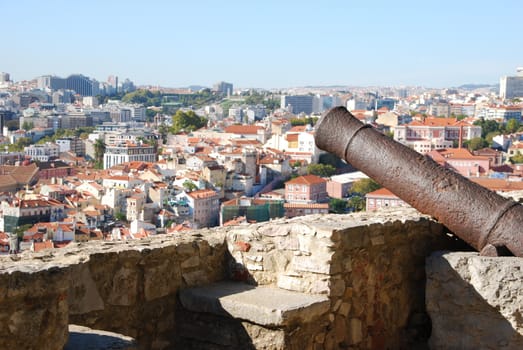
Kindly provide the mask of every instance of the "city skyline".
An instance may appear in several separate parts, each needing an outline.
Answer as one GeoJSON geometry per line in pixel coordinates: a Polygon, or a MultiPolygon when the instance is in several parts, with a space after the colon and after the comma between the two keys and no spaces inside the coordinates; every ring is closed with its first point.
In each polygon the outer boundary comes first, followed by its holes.
{"type": "Polygon", "coordinates": [[[469,83],[478,84],[497,84],[501,76],[515,75],[516,67],[523,65],[523,47],[520,43],[518,23],[523,4],[517,1],[504,1],[497,6],[487,6],[476,1],[427,3],[422,6],[413,1],[376,1],[371,4],[330,1],[311,4],[295,1],[250,3],[248,7],[240,1],[217,3],[208,1],[173,3],[166,1],[149,1],[146,6],[134,1],[96,1],[87,2],[37,1],[7,2],[0,4],[0,12],[5,13],[0,26],[7,35],[3,43],[0,71],[8,72],[15,81],[28,80],[47,74],[62,76],[78,73],[103,81],[111,74],[130,79],[138,85],[156,85],[174,87],[194,85],[212,86],[217,81],[231,81],[235,87],[282,88],[297,86],[404,86],[451,87],[469,83]]]}

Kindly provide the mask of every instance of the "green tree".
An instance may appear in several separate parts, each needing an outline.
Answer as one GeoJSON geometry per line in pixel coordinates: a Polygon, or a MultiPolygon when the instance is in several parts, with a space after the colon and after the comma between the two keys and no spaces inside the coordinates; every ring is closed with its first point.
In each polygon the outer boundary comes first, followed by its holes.
{"type": "Polygon", "coordinates": [[[20,152],[24,150],[24,148],[32,144],[33,143],[31,138],[23,137],[21,138],[19,138],[15,143],[11,144],[8,146],[8,150],[12,152],[16,152],[16,151],[20,152]]]}
{"type": "Polygon", "coordinates": [[[198,116],[194,111],[189,111],[185,112],[178,110],[172,118],[172,123],[173,123],[171,132],[175,134],[183,130],[188,132],[196,130],[206,125],[207,119],[203,117],[198,116]]]}
{"type": "Polygon", "coordinates": [[[307,173],[309,174],[316,175],[322,177],[329,177],[333,175],[335,173],[336,169],[335,167],[329,164],[310,164],[307,168],[307,173]]]}
{"type": "Polygon", "coordinates": [[[345,200],[336,198],[332,198],[329,203],[329,208],[331,212],[339,214],[345,213],[347,207],[347,203],[345,200]]]}
{"type": "Polygon", "coordinates": [[[24,224],[24,225],[16,227],[13,232],[13,233],[17,235],[19,239],[23,239],[24,235],[24,232],[28,230],[33,227],[33,224],[24,224]]]}
{"type": "Polygon", "coordinates": [[[493,131],[488,133],[487,133],[485,137],[485,140],[490,147],[493,145],[493,138],[496,136],[500,135],[502,133],[499,131],[493,131]]]}
{"type": "Polygon", "coordinates": [[[24,121],[22,125],[22,129],[26,131],[28,131],[34,128],[34,123],[32,122],[24,121]]]}
{"type": "Polygon", "coordinates": [[[191,192],[198,189],[198,188],[192,181],[188,180],[186,180],[182,185],[187,192],[191,192]]]}
{"type": "Polygon", "coordinates": [[[478,150],[489,146],[488,142],[484,139],[480,137],[475,137],[477,138],[473,138],[464,142],[465,146],[467,147],[469,151],[473,151],[478,150]]]}
{"type": "Polygon", "coordinates": [[[364,195],[370,192],[372,192],[382,187],[381,185],[380,185],[372,179],[371,178],[367,178],[365,179],[361,179],[354,182],[351,188],[350,192],[352,193],[356,193],[362,195],[364,195]]]}
{"type": "Polygon", "coordinates": [[[347,207],[353,210],[354,211],[361,211],[365,209],[365,199],[358,195],[355,195],[351,196],[347,203],[347,207]]]}
{"type": "Polygon", "coordinates": [[[104,154],[106,149],[106,145],[103,139],[99,138],[95,141],[94,145],[95,157],[95,168],[100,169],[104,168],[103,167],[103,162],[104,154]]]}
{"type": "Polygon", "coordinates": [[[501,129],[500,124],[494,120],[485,120],[484,118],[480,118],[480,119],[474,122],[474,125],[478,125],[482,127],[482,137],[485,138],[487,134],[491,132],[500,131],[501,129]]]}
{"type": "Polygon", "coordinates": [[[520,122],[517,120],[513,118],[512,118],[508,120],[505,126],[505,131],[508,133],[514,133],[518,130],[520,126],[520,122]]]}
{"type": "Polygon", "coordinates": [[[523,154],[519,153],[517,153],[517,154],[509,158],[509,161],[513,164],[522,164],[523,162],[523,154]]]}

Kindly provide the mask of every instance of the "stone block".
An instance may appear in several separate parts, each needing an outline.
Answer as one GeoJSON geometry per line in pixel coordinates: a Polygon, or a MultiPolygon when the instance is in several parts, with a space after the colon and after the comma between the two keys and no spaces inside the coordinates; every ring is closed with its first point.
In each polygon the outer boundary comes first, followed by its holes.
{"type": "Polygon", "coordinates": [[[521,285],[523,278],[523,259],[515,257],[483,257],[475,253],[439,253],[432,254],[427,260],[426,268],[427,276],[426,296],[427,310],[432,321],[431,348],[490,349],[523,349],[523,296],[521,285]]]}
{"type": "Polygon", "coordinates": [[[183,306],[188,310],[232,317],[248,321],[258,325],[269,326],[281,326],[288,325],[298,322],[310,322],[324,314],[329,310],[330,302],[327,296],[313,295],[289,291],[273,287],[255,286],[232,282],[220,282],[207,286],[180,290],[180,300],[183,306]]]}

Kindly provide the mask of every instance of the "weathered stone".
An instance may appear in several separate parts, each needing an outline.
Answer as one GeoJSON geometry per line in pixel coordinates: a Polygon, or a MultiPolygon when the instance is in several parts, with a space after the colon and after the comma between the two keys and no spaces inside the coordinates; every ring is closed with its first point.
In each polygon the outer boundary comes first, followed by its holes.
{"type": "Polygon", "coordinates": [[[221,282],[210,286],[181,290],[180,299],[185,308],[195,311],[204,312],[220,315],[229,315],[240,319],[247,320],[259,325],[270,325],[274,326],[290,324],[297,321],[309,322],[327,312],[330,305],[329,299],[325,296],[317,296],[294,292],[268,287],[254,287],[246,284],[221,282]]]}
{"type": "Polygon", "coordinates": [[[370,238],[371,242],[372,245],[374,246],[381,245],[385,244],[385,239],[384,235],[378,235],[380,236],[372,237],[370,238]]]}
{"type": "Polygon", "coordinates": [[[205,271],[201,270],[196,270],[198,271],[187,272],[182,274],[183,279],[187,285],[188,286],[204,285],[210,282],[208,276],[205,271]]]}
{"type": "Polygon", "coordinates": [[[181,284],[181,275],[180,268],[171,261],[166,259],[164,262],[156,266],[147,267],[144,272],[144,289],[145,299],[148,301],[167,296],[176,292],[181,284]]]}
{"type": "Polygon", "coordinates": [[[277,286],[280,288],[292,291],[297,291],[304,292],[308,290],[310,285],[309,282],[308,282],[301,277],[281,275],[282,276],[278,276],[277,282],[277,286]]]}
{"type": "Polygon", "coordinates": [[[323,274],[329,274],[330,270],[330,264],[329,264],[332,254],[326,253],[321,254],[319,253],[312,256],[297,256],[292,260],[291,265],[292,269],[297,270],[295,271],[311,272],[323,274]]]}
{"type": "Polygon", "coordinates": [[[346,302],[342,303],[339,309],[338,313],[343,316],[346,317],[348,317],[351,307],[351,305],[349,302],[346,302]]]}
{"type": "Polygon", "coordinates": [[[472,349],[485,348],[496,349],[502,346],[512,349],[523,349],[523,294],[521,290],[521,281],[523,281],[523,259],[514,257],[483,257],[475,253],[436,253],[426,260],[427,282],[426,296],[427,310],[432,321],[432,333],[430,341],[431,348],[459,348],[472,349]],[[460,325],[452,328],[448,325],[460,325]]]}
{"type": "Polygon", "coordinates": [[[261,235],[273,237],[276,236],[286,236],[288,235],[290,231],[290,227],[286,225],[276,225],[272,224],[274,225],[268,225],[264,227],[259,229],[258,231],[261,235]]]}
{"type": "Polygon", "coordinates": [[[181,268],[185,270],[186,269],[197,267],[200,265],[200,259],[198,255],[195,255],[181,262],[181,268]]]}
{"type": "Polygon", "coordinates": [[[360,319],[355,318],[351,318],[349,321],[349,344],[353,345],[356,344],[360,343],[363,339],[362,328],[362,323],[360,319]]]}
{"type": "Polygon", "coordinates": [[[263,265],[261,264],[251,263],[247,263],[246,266],[247,269],[253,271],[262,271],[263,269],[263,265]]]}
{"type": "Polygon", "coordinates": [[[330,295],[333,296],[341,296],[344,294],[345,290],[345,282],[343,279],[339,278],[338,279],[334,279],[331,283],[330,290],[330,295]]]}

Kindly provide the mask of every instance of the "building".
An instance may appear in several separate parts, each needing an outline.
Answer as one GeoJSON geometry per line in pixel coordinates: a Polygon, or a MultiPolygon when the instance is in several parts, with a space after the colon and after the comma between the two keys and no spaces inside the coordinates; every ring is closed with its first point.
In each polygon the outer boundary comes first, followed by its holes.
{"type": "Polygon", "coordinates": [[[518,67],[516,71],[516,76],[504,76],[500,78],[500,89],[499,94],[502,99],[511,99],[519,97],[523,97],[523,67],[518,67]]]}
{"type": "Polygon", "coordinates": [[[219,196],[217,192],[209,189],[203,189],[194,191],[188,193],[184,192],[177,196],[177,200],[182,200],[187,203],[192,221],[197,228],[206,227],[210,227],[218,225],[220,208],[219,201],[219,196]]]}
{"type": "Polygon", "coordinates": [[[490,157],[476,156],[472,154],[467,150],[462,148],[454,148],[450,149],[444,149],[434,150],[426,154],[439,164],[446,168],[450,169],[466,177],[485,175],[489,173],[490,169],[490,157]]]}
{"type": "Polygon", "coordinates": [[[329,211],[329,203],[285,203],[284,205],[285,213],[285,217],[290,218],[298,216],[310,215],[315,214],[327,214],[329,211]]]}
{"type": "Polygon", "coordinates": [[[409,207],[409,205],[391,192],[385,188],[382,188],[366,194],[366,211],[375,211],[381,209],[393,207],[409,207]]]}
{"type": "Polygon", "coordinates": [[[285,183],[285,198],[287,202],[310,203],[322,203],[327,201],[328,197],[326,187],[327,180],[324,179],[315,175],[306,175],[297,177],[285,183]]]}
{"type": "Polygon", "coordinates": [[[217,92],[221,94],[229,96],[232,95],[233,91],[233,84],[222,81],[217,83],[213,85],[213,91],[217,92]]]}
{"type": "Polygon", "coordinates": [[[284,217],[284,200],[275,200],[245,197],[231,199],[232,200],[222,203],[220,213],[220,225],[221,225],[235,218],[243,216],[249,222],[264,222],[275,218],[284,217]]]}
{"type": "Polygon", "coordinates": [[[24,152],[25,156],[31,158],[29,159],[45,162],[47,162],[58,157],[60,152],[60,148],[57,144],[49,142],[44,143],[46,144],[35,144],[25,147],[24,148],[24,152]]]}
{"type": "Polygon", "coordinates": [[[282,95],[281,98],[281,108],[286,109],[290,112],[297,115],[297,114],[304,113],[308,115],[312,114],[313,110],[314,100],[314,96],[310,95],[282,95]]]}
{"type": "Polygon", "coordinates": [[[82,140],[77,137],[70,137],[66,138],[62,138],[58,139],[54,142],[59,146],[59,151],[60,153],[65,152],[72,152],[78,156],[84,156],[85,154],[85,144],[82,140]]]}
{"type": "Polygon", "coordinates": [[[330,178],[326,185],[327,192],[329,197],[334,198],[342,199],[347,197],[351,188],[352,188],[353,183],[359,180],[368,178],[368,176],[360,171],[355,172],[347,173],[339,175],[335,175],[330,178]]]}
{"type": "Polygon", "coordinates": [[[393,128],[394,134],[394,140],[404,144],[423,154],[427,153],[433,150],[449,148],[453,147],[454,143],[458,144],[460,141],[470,140],[477,137],[481,137],[481,126],[474,125],[463,120],[459,121],[454,118],[440,118],[428,117],[421,121],[415,120],[408,124],[397,126],[393,128]]]}
{"type": "Polygon", "coordinates": [[[522,118],[522,112],[523,108],[520,106],[507,106],[501,105],[503,106],[488,106],[478,111],[477,118],[482,118],[488,120],[496,120],[501,122],[505,122],[511,119],[515,119],[521,122],[522,118]]]}
{"type": "Polygon", "coordinates": [[[156,151],[153,145],[126,142],[115,145],[107,145],[104,155],[104,169],[107,169],[119,164],[137,161],[142,162],[156,162],[156,151]]]}
{"type": "Polygon", "coordinates": [[[71,90],[82,96],[95,96],[100,93],[99,82],[93,79],[87,77],[80,74],[74,74],[65,78],[61,78],[54,76],[47,75],[37,78],[37,87],[40,89],[49,89],[54,91],[62,89],[71,90]]]}

